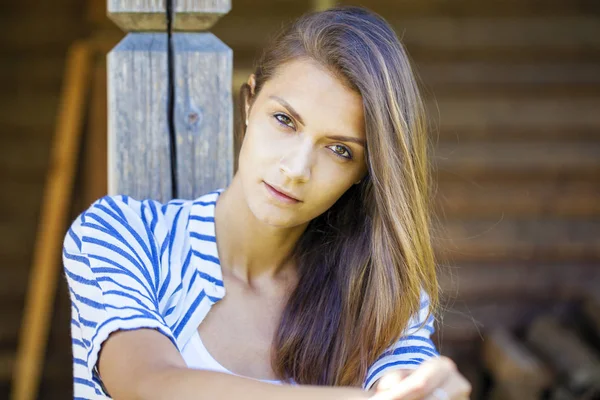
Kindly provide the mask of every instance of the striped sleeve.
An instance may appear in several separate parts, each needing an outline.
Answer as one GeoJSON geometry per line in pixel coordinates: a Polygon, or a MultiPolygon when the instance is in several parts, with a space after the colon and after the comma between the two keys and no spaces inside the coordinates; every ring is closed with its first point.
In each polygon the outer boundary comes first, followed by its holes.
{"type": "Polygon", "coordinates": [[[146,328],[156,329],[166,336],[177,346],[171,329],[165,322],[159,309],[159,295],[162,274],[159,254],[161,247],[157,242],[145,217],[142,203],[118,196],[101,198],[75,220],[68,231],[64,241],[63,256],[64,269],[70,293],[72,312],[72,334],[74,361],[74,395],[87,398],[93,393],[95,398],[106,396],[98,376],[96,366],[101,345],[113,331],[146,328]]]}
{"type": "Polygon", "coordinates": [[[421,304],[420,311],[410,319],[406,332],[397,343],[385,352],[369,367],[366,378],[363,384],[364,390],[369,390],[377,380],[390,371],[401,369],[416,369],[421,363],[430,358],[439,356],[435,346],[430,337],[434,331],[434,316],[430,314],[429,305],[429,296],[423,291],[421,298],[421,304]]]}

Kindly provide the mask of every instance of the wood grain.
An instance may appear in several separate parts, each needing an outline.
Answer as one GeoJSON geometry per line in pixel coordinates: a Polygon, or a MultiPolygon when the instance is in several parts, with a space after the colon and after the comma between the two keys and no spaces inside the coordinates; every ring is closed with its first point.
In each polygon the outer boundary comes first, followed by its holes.
{"type": "Polygon", "coordinates": [[[122,29],[126,32],[137,31],[157,31],[166,32],[167,28],[166,7],[166,0],[107,0],[107,14],[110,19],[122,29]]]}
{"type": "MultiPolygon", "coordinates": [[[[123,31],[155,31],[166,32],[167,28],[166,5],[166,0],[108,0],[108,15],[123,31]]],[[[211,28],[220,18],[231,10],[231,0],[173,0],[174,16],[172,26],[175,31],[205,31],[211,28]]]]}
{"type": "Polygon", "coordinates": [[[573,299],[581,295],[582,289],[600,287],[600,277],[597,270],[597,262],[577,263],[570,260],[559,262],[555,261],[543,263],[536,260],[532,262],[519,262],[512,260],[503,259],[499,262],[491,263],[473,262],[439,267],[439,280],[445,297],[448,301],[475,302],[516,300],[523,303],[543,301],[548,303],[573,299]]]}
{"type": "Polygon", "coordinates": [[[172,196],[172,189],[168,110],[168,72],[167,35],[160,33],[130,33],[109,53],[107,62],[108,76],[108,194],[126,194],[138,199],[152,198],[161,201],[168,201],[172,196]]]}
{"type": "Polygon", "coordinates": [[[217,21],[231,10],[231,0],[173,0],[174,4],[174,10],[173,29],[176,31],[206,31],[213,27],[217,21]]]}
{"type": "Polygon", "coordinates": [[[547,217],[542,219],[531,218],[505,218],[499,210],[496,218],[476,219],[459,218],[445,221],[443,226],[436,228],[435,235],[435,249],[441,252],[446,252],[443,258],[452,262],[473,261],[497,262],[502,260],[516,262],[556,262],[560,261],[583,262],[597,262],[600,258],[600,225],[597,217],[576,220],[547,217]]]}
{"type": "Polygon", "coordinates": [[[540,179],[522,182],[499,182],[489,181],[479,184],[474,184],[470,182],[441,182],[436,195],[436,203],[438,214],[450,219],[479,217],[483,218],[504,217],[538,218],[551,217],[568,218],[566,217],[584,218],[594,215],[600,215],[600,186],[596,185],[591,182],[581,182],[577,185],[574,181],[558,182],[540,182],[540,179]]]}
{"type": "Polygon", "coordinates": [[[173,35],[175,86],[175,108],[174,119],[177,154],[178,198],[194,198],[218,188],[222,188],[228,185],[232,178],[233,172],[233,112],[231,88],[232,84],[232,52],[227,46],[211,33],[178,33],[173,35]]]}

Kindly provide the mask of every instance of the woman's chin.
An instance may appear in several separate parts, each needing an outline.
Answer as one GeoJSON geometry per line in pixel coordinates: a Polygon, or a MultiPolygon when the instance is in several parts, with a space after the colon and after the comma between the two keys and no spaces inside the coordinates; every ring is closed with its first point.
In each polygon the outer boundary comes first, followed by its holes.
{"type": "Polygon", "coordinates": [[[294,220],[293,216],[287,215],[288,213],[280,211],[272,211],[274,212],[269,212],[262,214],[258,218],[263,224],[279,228],[291,228],[297,224],[294,224],[294,220]]]}
{"type": "Polygon", "coordinates": [[[297,217],[297,213],[290,210],[282,209],[276,206],[269,204],[263,204],[255,207],[251,207],[252,212],[257,220],[266,225],[278,228],[291,228],[298,225],[297,217]]]}

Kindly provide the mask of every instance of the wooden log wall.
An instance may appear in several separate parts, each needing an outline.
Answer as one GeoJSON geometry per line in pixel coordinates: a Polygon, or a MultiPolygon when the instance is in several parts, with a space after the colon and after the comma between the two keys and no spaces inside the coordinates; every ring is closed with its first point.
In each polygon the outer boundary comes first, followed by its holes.
{"type": "MultiPolygon", "coordinates": [[[[600,189],[597,183],[600,166],[600,113],[600,8],[596,0],[509,0],[501,2],[426,0],[421,1],[347,0],[343,4],[364,4],[385,16],[400,34],[422,80],[432,117],[438,184],[437,202],[440,214],[438,249],[447,271],[442,280],[449,308],[440,322],[444,335],[437,338],[443,353],[456,357],[466,374],[479,378],[484,364],[465,362],[482,355],[482,336],[498,327],[511,332],[524,326],[561,299],[599,288],[600,189]]],[[[86,9],[83,1],[57,0],[48,4],[27,0],[5,4],[0,14],[0,45],[7,56],[0,60],[0,133],[0,173],[4,190],[0,200],[0,266],[4,279],[0,280],[0,398],[7,394],[46,170],[66,50],[71,41],[95,29],[98,35],[121,38],[124,33],[106,18],[106,0],[94,0],[100,5],[86,9]]],[[[233,95],[251,71],[254,57],[282,22],[288,21],[315,6],[314,1],[268,0],[235,0],[229,13],[216,23],[211,32],[233,50],[233,95]]],[[[68,296],[60,290],[41,398],[68,398],[71,387],[68,332],[68,296]]],[[[80,208],[104,191],[88,187],[80,208]]],[[[90,132],[106,130],[90,120],[90,132]]],[[[102,121],[101,106],[89,111],[102,121]]],[[[85,176],[94,176],[94,168],[87,164],[85,176]]]]}

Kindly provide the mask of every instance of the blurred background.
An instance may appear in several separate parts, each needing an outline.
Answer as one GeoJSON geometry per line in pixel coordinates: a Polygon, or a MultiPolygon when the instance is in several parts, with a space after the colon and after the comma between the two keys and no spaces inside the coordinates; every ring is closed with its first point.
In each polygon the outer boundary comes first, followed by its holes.
{"type": "MultiPolygon", "coordinates": [[[[341,4],[363,5],[381,14],[393,25],[406,48],[420,78],[430,114],[436,183],[436,249],[439,255],[444,304],[434,339],[442,354],[452,357],[474,386],[473,399],[600,399],[600,92],[600,0],[414,0],[315,1],[305,0],[232,0],[232,10],[210,30],[234,50],[234,96],[252,70],[252,63],[268,39],[282,24],[310,10],[341,4]]],[[[0,12],[0,176],[2,180],[0,208],[0,398],[9,398],[19,340],[33,328],[22,321],[26,295],[44,286],[43,276],[35,280],[29,275],[35,254],[39,254],[45,227],[39,217],[50,198],[42,194],[56,183],[54,174],[62,165],[62,159],[50,157],[59,132],[71,117],[82,129],[72,194],[64,200],[69,220],[106,192],[106,54],[125,34],[106,18],[106,0],[59,0],[49,1],[20,0],[3,3],[0,12]],[[79,64],[66,62],[77,39],[93,43],[93,61],[84,74],[78,73],[79,64]],[[70,90],[84,95],[85,103],[69,104],[70,90]],[[73,87],[65,83],[76,74],[80,76],[73,87]]],[[[42,341],[40,399],[72,399],[69,296],[62,276],[45,314],[51,322],[48,342],[42,341]]]]}

